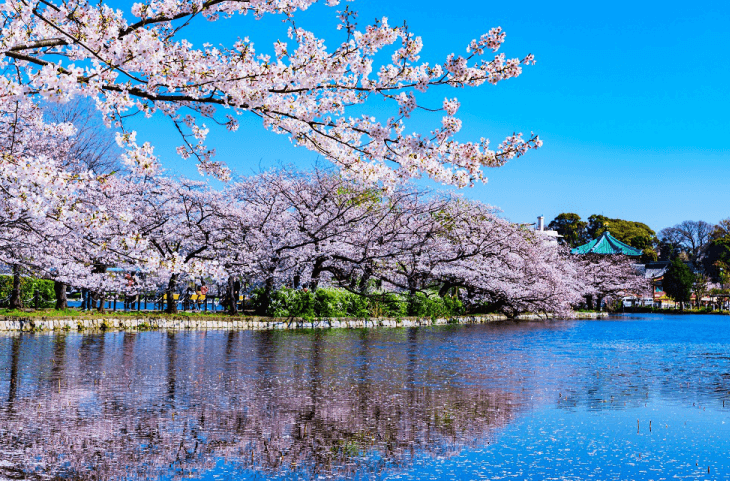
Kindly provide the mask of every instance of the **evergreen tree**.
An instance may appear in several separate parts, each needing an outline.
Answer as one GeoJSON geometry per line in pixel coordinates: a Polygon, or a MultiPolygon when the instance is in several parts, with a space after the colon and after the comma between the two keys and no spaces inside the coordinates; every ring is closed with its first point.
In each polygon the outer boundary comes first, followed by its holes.
{"type": "Polygon", "coordinates": [[[580,216],[574,213],[561,213],[548,224],[548,229],[557,231],[561,237],[560,242],[573,248],[583,244],[591,240],[587,237],[586,230],[588,224],[581,220],[580,216]]]}
{"type": "Polygon", "coordinates": [[[675,301],[680,303],[680,309],[683,309],[685,302],[689,302],[695,280],[695,276],[686,264],[679,259],[675,259],[670,266],[663,278],[663,289],[669,297],[675,301]]]}
{"type": "Polygon", "coordinates": [[[591,215],[588,219],[586,231],[589,238],[598,238],[604,231],[609,231],[613,237],[636,248],[644,250],[649,249],[654,250],[654,246],[657,242],[656,233],[644,223],[619,219],[610,218],[600,215],[591,215]]]}

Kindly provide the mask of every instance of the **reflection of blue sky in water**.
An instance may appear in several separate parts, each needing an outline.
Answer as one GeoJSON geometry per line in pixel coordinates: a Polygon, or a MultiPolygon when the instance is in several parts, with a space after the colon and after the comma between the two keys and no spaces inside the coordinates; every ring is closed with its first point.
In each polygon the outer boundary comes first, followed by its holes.
{"type": "MultiPolygon", "coordinates": [[[[478,448],[466,448],[455,456],[417,456],[411,466],[381,476],[363,475],[355,479],[419,480],[438,479],[535,479],[598,479],[724,479],[730,472],[730,410],[681,406],[675,403],[652,402],[641,408],[617,409],[599,413],[582,410],[542,409],[526,414],[504,429],[495,442],[478,448]],[[641,423],[637,433],[637,419],[641,423]]],[[[245,479],[298,479],[302,473],[287,472],[267,478],[251,470],[240,473],[245,479]]],[[[230,467],[223,464],[200,479],[211,480],[230,472],[230,467]]]]}
{"type": "Polygon", "coordinates": [[[7,477],[61,476],[139,479],[320,479],[501,479],[657,479],[673,477],[717,479],[730,476],[730,337],[725,316],[637,316],[604,321],[554,321],[414,329],[342,330],[311,332],[165,332],[0,336],[0,475],[7,477]]]}
{"type": "MultiPolygon", "coordinates": [[[[532,354],[550,361],[554,370],[535,371],[533,398],[541,391],[553,399],[529,412],[520,415],[500,432],[492,443],[478,447],[467,447],[453,456],[416,456],[411,465],[383,475],[362,475],[363,479],[375,478],[412,480],[429,479],[687,479],[720,479],[730,475],[730,383],[730,352],[723,326],[727,318],[686,316],[672,316],[664,322],[648,321],[658,316],[636,316],[636,319],[601,322],[575,322],[536,330],[531,326],[519,329],[521,341],[505,342],[499,349],[511,361],[512,369],[500,362],[492,375],[506,369],[513,374],[528,371],[530,362],[517,353],[521,348],[530,348],[532,354]]],[[[227,466],[222,465],[203,480],[227,471],[227,466]]],[[[276,478],[296,479],[295,473],[285,472],[276,478]]],[[[508,328],[498,340],[505,341],[511,338],[508,328]]],[[[260,475],[248,470],[243,476],[255,479],[260,475]]]]}
{"type": "Polygon", "coordinates": [[[687,479],[722,479],[730,475],[730,411],[685,407],[658,402],[649,404],[644,408],[605,411],[600,413],[577,410],[540,409],[521,418],[504,430],[495,444],[474,450],[468,449],[457,456],[436,461],[422,460],[411,470],[387,478],[392,479],[557,479],[687,479]],[[637,419],[641,424],[637,434],[637,419]],[[653,422],[649,433],[649,421],[653,422]]]}

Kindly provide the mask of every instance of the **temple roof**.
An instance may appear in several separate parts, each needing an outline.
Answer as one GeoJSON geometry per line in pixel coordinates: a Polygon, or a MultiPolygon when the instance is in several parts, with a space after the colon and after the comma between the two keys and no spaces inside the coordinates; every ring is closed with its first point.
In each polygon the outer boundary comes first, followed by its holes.
{"type": "Polygon", "coordinates": [[[628,245],[616,239],[607,230],[599,237],[586,244],[577,247],[571,250],[571,254],[598,254],[605,255],[620,254],[630,256],[639,256],[643,254],[641,250],[628,245]]]}

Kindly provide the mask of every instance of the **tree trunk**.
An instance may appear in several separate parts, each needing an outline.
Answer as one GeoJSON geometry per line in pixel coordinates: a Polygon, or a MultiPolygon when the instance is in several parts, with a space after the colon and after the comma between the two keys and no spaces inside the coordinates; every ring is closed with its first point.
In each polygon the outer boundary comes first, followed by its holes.
{"type": "Polygon", "coordinates": [[[174,295],[176,288],[177,281],[179,274],[172,274],[169,281],[166,292],[167,302],[165,311],[170,314],[177,314],[177,304],[174,295]]]}
{"type": "Polygon", "coordinates": [[[55,309],[60,310],[64,310],[68,309],[66,290],[66,284],[58,281],[54,281],[54,288],[56,299],[55,309]]]}
{"type": "MultiPolygon", "coordinates": [[[[93,291],[91,294],[91,311],[96,307],[96,301],[99,300],[98,311],[102,313],[105,312],[104,307],[104,302],[105,294],[101,292],[93,291]]],[[[99,274],[104,274],[107,270],[107,265],[100,263],[95,263],[92,269],[92,273],[99,274]]]]}
{"type": "Polygon", "coordinates": [[[412,277],[408,277],[407,280],[409,294],[411,297],[415,296],[419,286],[418,285],[418,281],[416,278],[412,277]]]}
{"type": "MultiPolygon", "coordinates": [[[[236,282],[234,276],[229,276],[227,284],[228,309],[229,315],[236,315],[238,312],[238,300],[239,294],[235,286],[236,282]]],[[[267,299],[270,294],[271,285],[274,283],[272,278],[270,283],[267,278],[267,284],[265,292],[265,295],[267,299]]]]}
{"type": "Polygon", "coordinates": [[[440,288],[438,293],[439,297],[443,298],[447,296],[449,292],[449,291],[453,286],[449,282],[445,282],[440,288]]]}
{"type": "Polygon", "coordinates": [[[23,307],[20,291],[21,276],[20,275],[20,266],[16,264],[12,266],[13,277],[12,288],[10,297],[9,302],[9,309],[19,309],[23,307]]]}
{"type": "Polygon", "coordinates": [[[370,279],[371,279],[373,272],[372,266],[368,263],[364,269],[363,274],[359,281],[359,292],[363,295],[367,295],[369,290],[370,279]]]}
{"type": "Polygon", "coordinates": [[[585,296],[586,300],[586,306],[588,310],[593,310],[593,296],[591,295],[587,295],[585,296]]]}
{"type": "Polygon", "coordinates": [[[97,311],[100,313],[105,313],[105,305],[104,307],[105,301],[105,295],[100,293],[94,293],[94,299],[98,299],[99,304],[98,307],[97,311]]]}
{"type": "Polygon", "coordinates": [[[88,293],[87,289],[83,288],[81,290],[81,310],[86,310],[89,308],[88,293]]]}
{"type": "Polygon", "coordinates": [[[310,278],[309,287],[311,291],[317,291],[320,279],[321,271],[321,264],[319,260],[315,262],[314,267],[310,278]]]}

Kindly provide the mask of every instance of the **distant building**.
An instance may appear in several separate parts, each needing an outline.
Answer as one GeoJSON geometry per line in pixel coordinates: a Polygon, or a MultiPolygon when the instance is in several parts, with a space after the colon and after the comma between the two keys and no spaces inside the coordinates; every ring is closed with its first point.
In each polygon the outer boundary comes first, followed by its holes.
{"type": "Polygon", "coordinates": [[[669,298],[663,290],[662,284],[664,275],[671,265],[671,261],[659,261],[655,262],[650,262],[644,265],[644,277],[650,281],[652,290],[652,298],[651,300],[654,307],[663,308],[673,307],[675,303],[669,298]]]}
{"type": "MultiPolygon", "coordinates": [[[[587,243],[572,249],[570,254],[579,255],[620,255],[632,258],[637,261],[643,252],[639,249],[620,241],[611,235],[607,230],[597,238],[587,243]]],[[[625,306],[652,305],[653,301],[651,298],[638,298],[635,296],[627,296],[622,299],[625,306]]],[[[646,265],[638,263],[632,264],[636,271],[637,275],[646,277],[646,265]]]]}
{"type": "Polygon", "coordinates": [[[583,255],[588,254],[611,255],[625,255],[631,257],[638,257],[642,255],[642,251],[618,240],[611,235],[607,230],[597,238],[585,244],[572,249],[571,254],[583,255]]]}
{"type": "Polygon", "coordinates": [[[544,220],[544,216],[538,216],[538,221],[535,227],[536,232],[544,238],[548,242],[552,244],[558,244],[558,238],[563,237],[558,234],[558,231],[550,230],[545,230],[544,220]]]}

